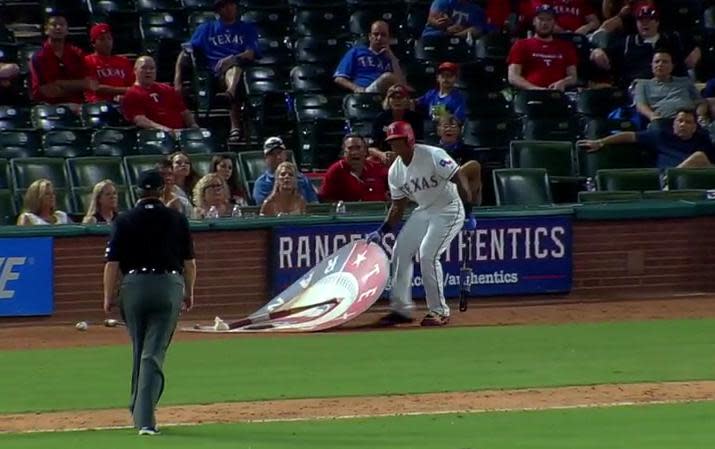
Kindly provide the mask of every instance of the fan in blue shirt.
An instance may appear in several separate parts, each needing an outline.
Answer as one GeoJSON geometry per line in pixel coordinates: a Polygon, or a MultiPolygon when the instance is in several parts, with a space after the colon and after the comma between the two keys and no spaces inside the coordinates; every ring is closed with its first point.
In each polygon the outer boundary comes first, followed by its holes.
{"type": "Polygon", "coordinates": [[[482,8],[473,0],[434,0],[431,6],[427,23],[423,32],[422,36],[448,36],[465,37],[468,35],[475,37],[487,31],[488,26],[486,14],[482,8]]]}
{"type": "Polygon", "coordinates": [[[454,116],[460,123],[464,123],[465,117],[466,100],[464,96],[455,86],[458,69],[458,65],[448,62],[444,62],[438,67],[437,78],[438,88],[429,90],[426,94],[416,100],[416,106],[425,116],[429,116],[433,121],[437,120],[441,115],[447,112],[454,116]]]}
{"type": "Polygon", "coordinates": [[[390,40],[389,27],[385,21],[377,21],[372,24],[367,47],[363,45],[356,46],[346,52],[335,71],[334,75],[335,83],[346,89],[356,93],[362,92],[385,93],[389,87],[395,84],[404,84],[404,78],[397,59],[390,49],[390,40]]]}
{"type": "MultiPolygon", "coordinates": [[[[279,164],[286,161],[287,157],[287,150],[281,138],[277,137],[269,137],[264,144],[264,154],[266,165],[266,171],[258,177],[254,185],[253,194],[253,199],[256,205],[262,205],[266,198],[271,194],[275,180],[275,170],[279,164]]],[[[309,179],[299,172],[297,181],[298,187],[307,203],[317,203],[318,199],[316,191],[309,179]]]]}

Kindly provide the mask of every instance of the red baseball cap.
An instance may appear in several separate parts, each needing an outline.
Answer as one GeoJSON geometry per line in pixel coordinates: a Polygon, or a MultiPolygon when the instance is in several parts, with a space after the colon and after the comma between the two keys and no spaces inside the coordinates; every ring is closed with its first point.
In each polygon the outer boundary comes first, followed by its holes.
{"type": "Polygon", "coordinates": [[[111,33],[111,28],[109,24],[103,23],[99,23],[91,27],[90,33],[90,41],[93,43],[98,39],[101,34],[106,33],[111,33]]]}
{"type": "Polygon", "coordinates": [[[404,97],[409,97],[409,93],[406,87],[400,84],[395,84],[388,89],[386,93],[386,97],[389,98],[394,96],[397,95],[404,97]]]}
{"type": "Polygon", "coordinates": [[[414,132],[411,126],[408,122],[402,121],[396,121],[389,125],[386,131],[386,136],[385,141],[387,142],[391,140],[400,139],[406,139],[409,146],[412,147],[415,143],[415,139],[414,132]]]}
{"type": "Polygon", "coordinates": [[[659,19],[659,14],[658,10],[654,7],[650,5],[643,5],[635,12],[636,19],[651,19],[655,20],[659,19]]]}
{"type": "Polygon", "coordinates": [[[456,74],[459,70],[459,66],[457,64],[450,62],[442,62],[438,67],[437,73],[439,73],[443,71],[448,71],[456,74]]]}

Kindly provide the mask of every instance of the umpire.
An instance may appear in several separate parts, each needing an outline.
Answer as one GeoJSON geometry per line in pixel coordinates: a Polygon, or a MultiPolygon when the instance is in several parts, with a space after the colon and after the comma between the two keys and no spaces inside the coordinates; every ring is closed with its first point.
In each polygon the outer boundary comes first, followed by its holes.
{"type": "Polygon", "coordinates": [[[179,213],[164,206],[158,198],[164,181],[157,170],[149,170],[141,173],[138,180],[140,199],[133,209],[118,216],[114,223],[106,253],[107,260],[104,271],[104,311],[109,313],[118,300],[121,314],[126,323],[133,345],[133,359],[130,412],[140,435],[154,435],[158,433],[155,416],[155,409],[164,388],[164,377],[162,367],[166,353],[176,327],[180,311],[192,309],[196,268],[192,240],[187,219],[179,213]],[[117,296],[117,285],[120,270],[122,277],[117,296]]]}

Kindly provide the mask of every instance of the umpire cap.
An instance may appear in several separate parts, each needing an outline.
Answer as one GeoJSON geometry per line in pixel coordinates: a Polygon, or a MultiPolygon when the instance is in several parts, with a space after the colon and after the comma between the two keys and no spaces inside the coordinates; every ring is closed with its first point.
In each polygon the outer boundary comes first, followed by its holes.
{"type": "Polygon", "coordinates": [[[163,186],[164,182],[163,178],[158,170],[154,169],[150,169],[142,172],[140,174],[137,181],[137,188],[144,190],[157,190],[163,186]]]}

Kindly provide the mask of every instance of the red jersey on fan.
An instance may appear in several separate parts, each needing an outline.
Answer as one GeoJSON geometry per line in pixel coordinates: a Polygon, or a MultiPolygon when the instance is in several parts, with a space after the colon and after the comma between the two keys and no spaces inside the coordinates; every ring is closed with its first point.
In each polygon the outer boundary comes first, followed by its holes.
{"type": "Polygon", "coordinates": [[[51,98],[44,96],[40,90],[41,86],[61,80],[83,80],[87,75],[82,50],[68,43],[64,44],[63,54],[61,58],[57,57],[48,39],[40,49],[33,54],[30,63],[32,101],[52,104],[67,103],[83,103],[82,93],[74,93],[67,96],[51,98]]]}
{"type": "Polygon", "coordinates": [[[149,119],[164,126],[174,129],[181,129],[186,127],[182,114],[187,108],[180,94],[175,91],[173,87],[163,83],[154,83],[146,88],[136,84],[127,91],[123,98],[121,107],[124,117],[129,121],[133,123],[136,116],[143,115],[149,119]]]}
{"type": "Polygon", "coordinates": [[[568,67],[577,65],[578,59],[577,52],[573,44],[567,41],[556,39],[546,41],[536,38],[520,39],[512,46],[507,60],[508,64],[519,64],[522,68],[522,76],[531,83],[540,87],[546,87],[566,77],[568,67]]]}
{"type": "MultiPolygon", "coordinates": [[[[129,59],[125,57],[116,55],[104,56],[95,53],[85,56],[84,60],[88,75],[90,77],[98,80],[99,84],[114,87],[129,87],[134,84],[135,78],[133,70],[133,65],[129,59]]],[[[108,93],[102,94],[92,91],[85,91],[85,97],[87,102],[112,101],[115,95],[108,93]]]]}
{"type": "Polygon", "coordinates": [[[360,176],[356,175],[352,170],[350,165],[344,158],[331,165],[328,169],[320,189],[319,196],[322,201],[387,201],[388,185],[387,181],[388,169],[384,164],[367,159],[360,176]]]}
{"type": "Polygon", "coordinates": [[[587,0],[537,0],[534,5],[534,10],[539,6],[543,4],[551,5],[557,14],[556,21],[557,25],[565,31],[574,31],[583,25],[587,23],[585,18],[596,13],[587,0]]]}

